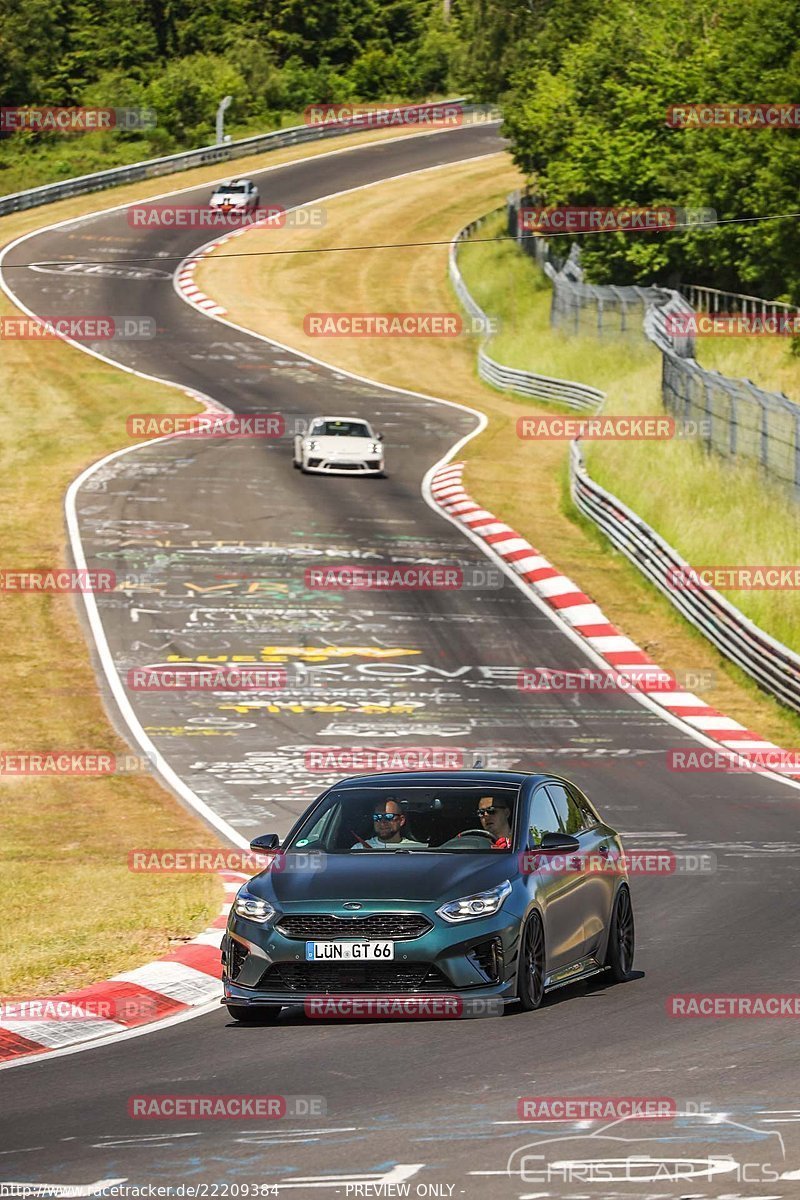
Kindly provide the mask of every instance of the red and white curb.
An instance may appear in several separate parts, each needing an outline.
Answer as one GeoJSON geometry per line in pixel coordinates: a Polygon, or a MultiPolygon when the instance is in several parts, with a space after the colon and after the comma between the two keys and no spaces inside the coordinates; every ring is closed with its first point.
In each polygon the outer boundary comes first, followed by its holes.
{"type": "Polygon", "coordinates": [[[199,251],[196,256],[185,260],[180,265],[176,279],[176,286],[183,297],[195,307],[215,316],[224,315],[227,310],[200,290],[195,283],[194,272],[200,261],[202,256],[221,245],[226,238],[213,243],[199,251]]]}
{"type": "Polygon", "coordinates": [[[221,998],[220,944],[232,898],[249,875],[228,871],[220,873],[227,899],[212,924],[194,938],[155,961],[78,990],[38,1000],[0,1000],[0,1063],[28,1055],[63,1049],[172,1017],[221,998]],[[20,1012],[20,1017],[5,1014],[20,1012]]]}
{"type": "Polygon", "coordinates": [[[213,241],[199,248],[194,255],[182,261],[178,268],[175,279],[177,290],[193,306],[213,316],[225,315],[227,310],[215,300],[209,297],[195,284],[194,272],[205,256],[209,255],[232,239],[241,236],[262,224],[275,223],[269,216],[260,221],[253,222],[246,226],[229,231],[213,241]]]}
{"type": "MultiPolygon", "coordinates": [[[[516,572],[535,594],[548,605],[568,627],[585,640],[586,644],[616,672],[640,678],[650,672],[663,676],[667,673],[605,617],[601,609],[571,580],[560,572],[520,534],[491,513],[480,507],[464,489],[462,478],[465,463],[447,463],[433,474],[430,491],[436,504],[451,517],[465,526],[516,572]]],[[[667,684],[663,691],[660,681],[658,690],[641,689],[648,699],[728,751],[747,759],[749,752],[780,751],[780,747],[710,706],[698,696],[667,684]]],[[[779,774],[794,775],[798,772],[769,767],[779,774]]]]}

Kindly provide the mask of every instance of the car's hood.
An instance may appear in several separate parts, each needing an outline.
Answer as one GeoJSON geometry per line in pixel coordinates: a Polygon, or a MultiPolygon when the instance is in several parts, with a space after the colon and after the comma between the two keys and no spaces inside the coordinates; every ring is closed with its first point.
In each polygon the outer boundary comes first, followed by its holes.
{"type": "Polygon", "coordinates": [[[364,457],[373,455],[372,447],[377,444],[373,439],[357,437],[333,436],[310,436],[315,443],[313,453],[317,455],[321,454],[326,457],[364,457]]]}
{"type": "Polygon", "coordinates": [[[233,205],[242,205],[246,202],[246,198],[241,194],[233,194],[217,193],[212,196],[210,203],[215,204],[227,203],[233,205]]]}
{"type": "Polygon", "coordinates": [[[377,851],[364,851],[325,856],[322,870],[292,870],[292,853],[287,854],[280,871],[266,870],[248,883],[248,890],[280,907],[328,901],[336,908],[346,901],[407,901],[444,901],[488,889],[517,873],[517,854],[477,852],[446,853],[377,851]]]}

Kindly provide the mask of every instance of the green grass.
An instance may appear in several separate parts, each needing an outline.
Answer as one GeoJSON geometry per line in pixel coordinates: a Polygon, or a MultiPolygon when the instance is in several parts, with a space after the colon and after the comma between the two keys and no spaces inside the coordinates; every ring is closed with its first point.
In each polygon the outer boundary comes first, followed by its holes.
{"type": "Polygon", "coordinates": [[[800,402],[800,358],[791,353],[789,338],[781,336],[748,337],[705,337],[696,339],[696,359],[704,366],[734,378],[746,378],[765,390],[782,392],[792,400],[800,402]]]}
{"type": "MultiPolygon", "coordinates": [[[[79,176],[198,148],[198,143],[182,144],[167,135],[165,131],[157,129],[148,135],[121,134],[114,131],[94,131],[83,134],[65,135],[53,140],[25,144],[16,138],[0,144],[0,196],[79,176]]],[[[303,123],[302,114],[273,114],[230,125],[225,130],[236,140],[303,123]]],[[[208,144],[213,144],[213,135],[209,135],[208,144]]],[[[230,170],[235,171],[236,159],[230,170]]]]}
{"type": "MultiPolygon", "coordinates": [[[[800,513],[787,491],[775,485],[754,465],[709,456],[697,443],[677,440],[585,443],[584,456],[592,477],[631,507],[694,565],[800,563],[800,513]]],[[[607,391],[606,414],[662,415],[659,352],[642,338],[602,340],[552,330],[549,325],[550,286],[541,269],[511,241],[465,245],[459,260],[466,283],[484,310],[501,318],[501,332],[490,342],[488,353],[504,364],[588,383],[607,391]]],[[[734,373],[746,374],[764,386],[788,385],[793,370],[797,395],[800,364],[790,356],[785,340],[730,338],[719,341],[698,339],[705,364],[734,373]]],[[[800,652],[800,604],[794,591],[729,591],[724,593],[743,613],[776,638],[800,652]]],[[[497,215],[479,230],[476,237],[490,237],[503,231],[503,218],[497,215]]]]}
{"type": "MultiPolygon", "coordinates": [[[[549,281],[534,260],[519,249],[514,241],[467,242],[460,251],[459,265],[472,294],[486,312],[500,318],[500,329],[485,348],[492,358],[505,365],[555,377],[578,381],[604,390],[624,404],[646,389],[657,389],[660,376],[660,361],[657,351],[647,342],[617,338],[601,341],[551,329],[549,323],[551,292],[549,281]]],[[[493,238],[505,232],[505,216],[497,213],[476,232],[476,238],[493,238]]]]}

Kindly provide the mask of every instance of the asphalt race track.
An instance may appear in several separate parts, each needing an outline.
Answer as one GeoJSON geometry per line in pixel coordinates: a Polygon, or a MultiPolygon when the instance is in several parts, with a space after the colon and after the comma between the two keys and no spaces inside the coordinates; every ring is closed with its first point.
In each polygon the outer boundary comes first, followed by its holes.
{"type": "MultiPolygon", "coordinates": [[[[245,662],[285,666],[288,686],[273,693],[129,693],[138,719],[162,755],[199,798],[244,836],[288,828],[291,819],[339,772],[309,772],[306,752],[326,747],[431,746],[484,755],[492,765],[560,768],[584,787],[632,846],[714,854],[716,872],[635,878],[638,977],[625,986],[579,985],[560,990],[536,1013],[483,1021],[321,1022],[287,1009],[276,1028],[235,1027],[223,1010],[111,1045],[1,1071],[0,1176],[3,1180],[84,1186],[89,1195],[110,1179],[133,1185],[209,1185],[195,1195],[239,1196],[238,1185],[279,1185],[279,1194],[535,1197],[790,1197],[800,1192],[796,1032],[791,1020],[679,1020],[666,1015],[672,993],[791,993],[797,991],[798,791],[766,777],[670,772],[665,752],[697,741],[627,695],[546,696],[517,690],[519,668],[589,666],[581,650],[421,496],[422,477],[477,421],[467,411],[359,382],[213,320],[185,304],[172,287],[177,262],[208,238],[197,231],[133,230],[121,210],[30,237],[6,254],[2,275],[23,305],[38,313],[154,316],[159,334],[150,340],[97,343],[97,351],[129,367],[195,389],[236,412],[282,413],[288,433],[281,440],[166,440],[121,456],[91,476],[77,501],[81,535],[90,566],[111,568],[131,586],[97,598],[116,669],[180,662],[245,662]],[[363,415],[385,433],[389,476],[386,480],[305,477],[292,469],[290,437],[297,420],[321,413],[363,415]],[[476,585],[461,591],[332,592],[307,589],[304,571],[321,563],[421,561],[462,565],[476,585]],[[270,1121],[147,1121],[128,1118],[130,1096],[175,1093],[316,1097],[309,1114],[270,1121]],[[517,1099],[530,1096],[668,1097],[683,1115],[670,1122],[629,1122],[604,1132],[602,1121],[519,1122],[517,1099]],[[682,1183],[644,1162],[636,1181],[581,1182],[581,1163],[633,1154],[672,1163],[716,1159],[715,1172],[686,1167],[682,1183]],[[18,268],[58,260],[75,268],[18,268]],[[123,259],[148,259],[144,271],[123,259]]],[[[262,178],[261,200],[287,207],[405,172],[499,151],[497,127],[480,126],[391,142],[285,166],[262,178]]],[[[209,188],[181,195],[186,204],[207,202],[209,188]]]]}

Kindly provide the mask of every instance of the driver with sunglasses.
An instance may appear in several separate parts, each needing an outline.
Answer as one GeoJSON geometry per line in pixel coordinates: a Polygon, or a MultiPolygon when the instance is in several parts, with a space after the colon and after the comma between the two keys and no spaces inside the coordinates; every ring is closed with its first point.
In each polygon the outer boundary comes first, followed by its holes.
{"type": "Polygon", "coordinates": [[[369,839],[360,839],[351,849],[368,849],[422,848],[426,845],[404,835],[407,819],[398,800],[389,796],[385,801],[380,801],[375,804],[372,819],[376,835],[369,839]]]}
{"type": "Polygon", "coordinates": [[[511,849],[512,830],[510,823],[511,811],[505,799],[488,796],[483,796],[479,798],[477,814],[482,828],[492,835],[492,849],[511,849]]]}

